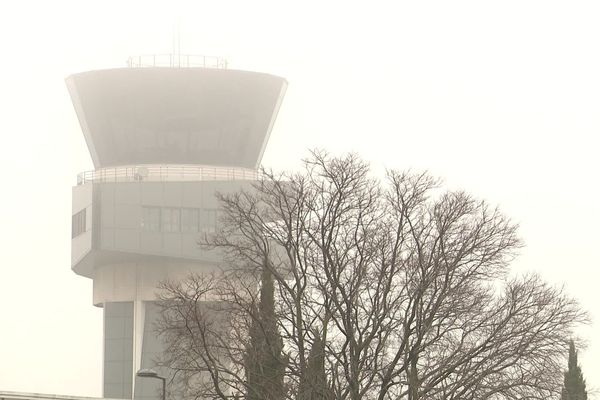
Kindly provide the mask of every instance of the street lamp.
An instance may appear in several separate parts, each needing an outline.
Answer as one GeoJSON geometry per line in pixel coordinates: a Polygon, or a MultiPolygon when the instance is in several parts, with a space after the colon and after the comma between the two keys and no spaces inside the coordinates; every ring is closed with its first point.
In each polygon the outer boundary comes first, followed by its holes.
{"type": "Polygon", "coordinates": [[[151,369],[141,369],[135,374],[139,377],[146,378],[154,378],[162,380],[162,400],[166,400],[166,378],[159,376],[157,372],[151,369]]]}

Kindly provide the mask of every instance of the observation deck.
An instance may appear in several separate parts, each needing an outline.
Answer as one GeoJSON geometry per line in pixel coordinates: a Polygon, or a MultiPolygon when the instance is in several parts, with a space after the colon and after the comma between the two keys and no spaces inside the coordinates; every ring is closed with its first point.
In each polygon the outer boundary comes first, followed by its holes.
{"type": "Polygon", "coordinates": [[[248,180],[257,180],[259,176],[259,172],[254,169],[213,166],[193,165],[140,165],[138,166],[124,166],[103,168],[96,170],[81,172],[77,177],[77,185],[89,183],[108,183],[141,181],[148,182],[183,182],[206,181],[225,181],[248,180]]]}

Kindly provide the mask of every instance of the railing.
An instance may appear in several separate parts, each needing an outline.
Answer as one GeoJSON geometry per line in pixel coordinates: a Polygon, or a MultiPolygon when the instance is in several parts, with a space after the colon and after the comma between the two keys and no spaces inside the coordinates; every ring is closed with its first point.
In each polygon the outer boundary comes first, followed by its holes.
{"type": "Polygon", "coordinates": [[[92,397],[59,395],[55,394],[48,394],[32,393],[18,392],[0,391],[0,400],[107,400],[107,399],[92,397]]]}
{"type": "Polygon", "coordinates": [[[259,175],[257,170],[241,168],[212,166],[186,165],[140,165],[138,166],[123,166],[99,169],[94,171],[88,171],[78,174],[77,179],[77,184],[115,182],[148,181],[155,182],[178,181],[237,180],[257,180],[259,175]]]}
{"type": "Polygon", "coordinates": [[[228,64],[227,60],[221,57],[213,56],[196,55],[176,54],[158,54],[154,55],[143,55],[128,57],[127,64],[130,68],[153,67],[169,67],[180,68],[199,67],[210,68],[227,69],[228,64]]]}

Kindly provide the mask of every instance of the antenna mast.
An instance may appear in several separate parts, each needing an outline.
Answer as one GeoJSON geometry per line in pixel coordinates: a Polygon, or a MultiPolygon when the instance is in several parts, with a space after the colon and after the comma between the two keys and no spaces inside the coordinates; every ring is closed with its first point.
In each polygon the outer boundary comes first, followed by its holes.
{"type": "Polygon", "coordinates": [[[181,67],[181,63],[180,34],[180,22],[178,17],[174,23],[173,36],[173,52],[172,50],[173,58],[173,66],[181,67]]]}

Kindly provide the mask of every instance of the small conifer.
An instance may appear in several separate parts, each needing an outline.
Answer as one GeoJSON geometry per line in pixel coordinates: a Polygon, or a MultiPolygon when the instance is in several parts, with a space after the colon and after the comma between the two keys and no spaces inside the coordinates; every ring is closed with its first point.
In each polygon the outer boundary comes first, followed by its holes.
{"type": "Polygon", "coordinates": [[[561,400],[587,400],[587,394],[585,381],[583,377],[581,369],[578,364],[577,353],[573,339],[570,342],[569,350],[568,369],[564,374],[564,383],[562,391],[561,400]]]}
{"type": "Polygon", "coordinates": [[[247,390],[246,400],[283,400],[285,396],[284,378],[287,359],[283,353],[283,341],[278,331],[275,311],[274,280],[270,271],[265,267],[262,272],[261,277],[260,300],[249,331],[249,344],[246,349],[245,360],[245,366],[247,390]]]}

